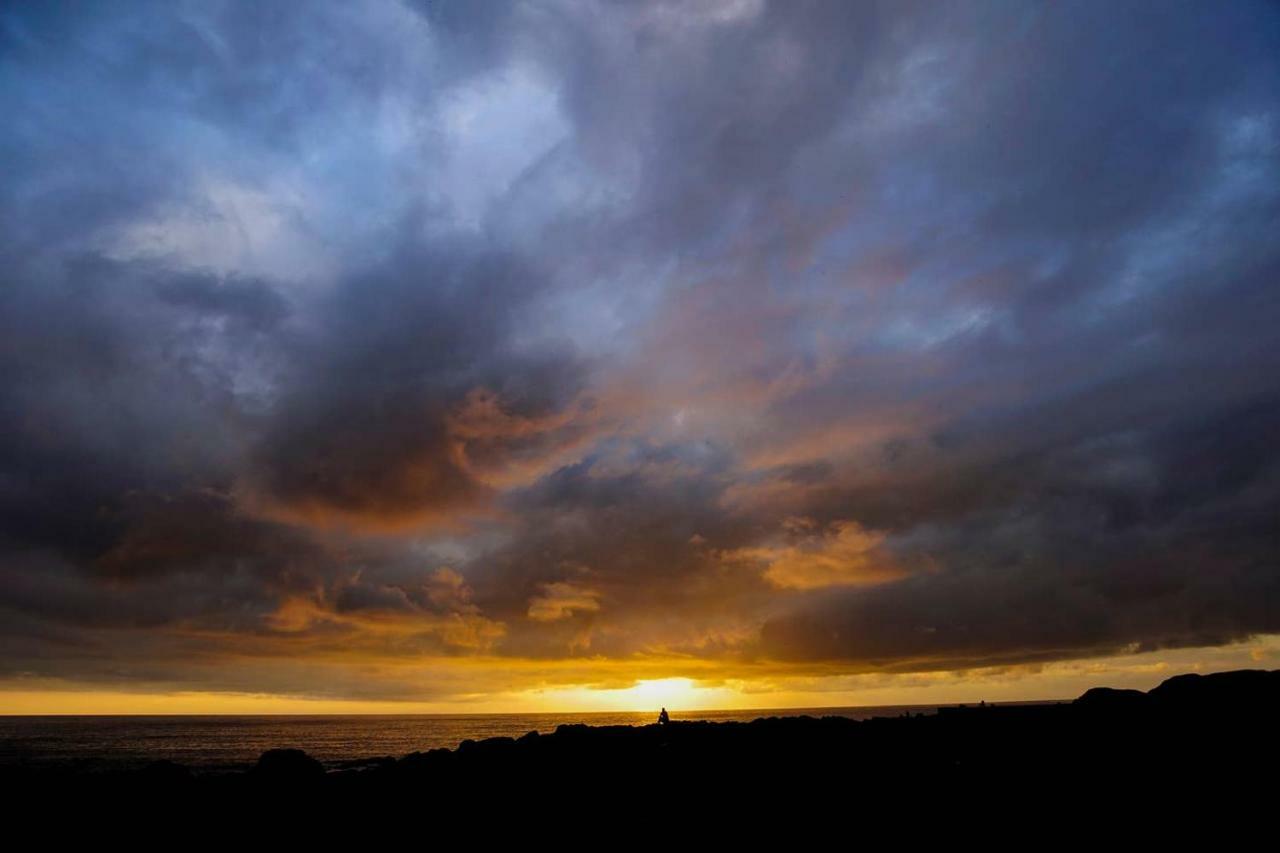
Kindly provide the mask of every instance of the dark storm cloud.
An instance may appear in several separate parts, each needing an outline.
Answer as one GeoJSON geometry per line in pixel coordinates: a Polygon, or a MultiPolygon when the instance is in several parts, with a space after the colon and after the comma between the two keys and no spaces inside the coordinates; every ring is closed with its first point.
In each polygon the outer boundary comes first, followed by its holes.
{"type": "Polygon", "coordinates": [[[214,124],[229,123],[255,135],[267,129],[261,119],[297,111],[263,108],[264,94],[273,100],[285,89],[260,85],[274,77],[262,61],[268,43],[246,18],[254,13],[226,16],[234,26],[216,32],[206,31],[184,10],[172,6],[170,15],[160,14],[160,5],[136,7],[133,15],[120,15],[105,4],[85,4],[73,9],[60,3],[9,11],[0,30],[0,61],[10,85],[5,87],[4,110],[16,118],[2,143],[7,161],[15,166],[4,192],[7,243],[26,252],[45,250],[87,230],[142,212],[159,198],[180,192],[187,157],[182,144],[195,148],[201,141],[191,119],[207,118],[214,124]],[[258,62],[237,47],[258,46],[258,62]],[[264,115],[245,114],[262,108],[264,115]]]}
{"type": "Polygon", "coordinates": [[[567,84],[563,98],[580,131],[582,144],[609,162],[620,149],[642,146],[636,208],[627,212],[627,229],[656,242],[665,251],[696,251],[701,240],[720,238],[736,206],[768,203],[800,151],[829,132],[842,118],[845,104],[857,86],[883,18],[872,5],[834,4],[768,5],[746,25],[716,25],[714,9],[692,10],[692,21],[680,21],[682,11],[674,4],[623,4],[617,16],[581,16],[562,36],[569,46],[550,59],[562,64],[567,84]]]}
{"type": "MultiPolygon", "coordinates": [[[[814,333],[834,336],[847,366],[773,402],[761,415],[764,446],[813,432],[826,435],[785,471],[830,469],[826,459],[856,448],[861,416],[908,403],[922,416],[884,444],[903,455],[894,465],[857,456],[826,486],[815,483],[778,509],[888,531],[898,552],[928,557],[945,571],[872,591],[815,593],[794,617],[766,617],[763,652],[874,663],[928,657],[953,664],[1110,651],[1128,644],[1189,644],[1275,630],[1274,457],[1255,437],[1267,431],[1276,390],[1277,255],[1264,233],[1277,224],[1275,79],[1275,21],[1255,7],[1151,17],[1151,9],[950,7],[934,15],[878,15],[862,10],[850,21],[826,20],[834,8],[773,7],[752,26],[648,40],[660,22],[617,44],[630,66],[586,49],[568,102],[588,141],[606,145],[632,133],[649,145],[636,225],[660,218],[655,244],[685,254],[715,251],[721,282],[692,282],[716,298],[688,301],[679,327],[697,337],[686,372],[712,358],[712,379],[697,390],[716,393],[744,367],[755,386],[804,355],[814,333]],[[786,246],[751,236],[780,232],[778,197],[834,203],[843,191],[868,213],[845,225],[853,241],[842,246],[838,227],[818,233],[816,270],[798,275],[786,246]],[[852,621],[885,600],[938,608],[956,584],[1005,602],[961,618],[987,634],[975,640],[930,625],[929,644],[887,626],[891,620],[852,621]],[[833,277],[833,264],[861,265],[860,229],[875,238],[878,214],[906,239],[887,295],[833,277]],[[1242,63],[1192,48],[1205,34],[1234,46],[1242,63]],[[789,304],[784,289],[813,297],[828,316],[789,304]],[[1223,589],[1249,590],[1237,611],[1222,607],[1223,589]],[[663,118],[638,130],[631,123],[656,103],[663,118]],[[1150,590],[1142,605],[1107,589],[1150,590]],[[594,84],[616,69],[620,83],[603,94],[594,84]],[[734,222],[743,222],[746,246],[731,245],[734,222]],[[699,69],[733,65],[733,75],[703,75],[699,69]],[[769,92],[790,71],[783,99],[769,92]],[[1257,478],[1228,474],[1256,464],[1257,478]]],[[[608,557],[582,541],[559,558],[590,565],[644,562],[637,570],[662,587],[671,556],[637,541],[608,557]]],[[[634,516],[617,521],[591,520],[624,539],[634,516]]]]}
{"type": "Polygon", "coordinates": [[[6,268],[0,320],[4,342],[0,352],[3,476],[0,486],[4,535],[19,541],[89,555],[107,544],[118,526],[117,511],[130,494],[229,487],[229,468],[238,450],[240,416],[231,387],[239,359],[252,359],[289,310],[268,286],[256,281],[220,280],[201,273],[176,273],[145,264],[115,262],[92,256],[78,256],[51,263],[12,261],[6,268]]]}
{"type": "Polygon", "coordinates": [[[165,659],[164,640],[132,632],[194,625],[256,655],[349,647],[390,655],[493,651],[514,656],[674,654],[837,662],[854,670],[958,667],[1212,643],[1278,630],[1280,325],[1280,18],[1268,4],[483,3],[370,2],[294,8],[272,4],[42,5],[0,13],[0,154],[9,167],[0,189],[0,509],[9,671],[68,672],[87,640],[165,659]]]}
{"type": "Polygon", "coordinates": [[[287,597],[345,583],[362,562],[295,527],[257,517],[245,501],[344,519],[386,522],[477,502],[490,490],[475,478],[511,457],[537,457],[546,443],[564,440],[564,425],[539,422],[571,401],[580,380],[569,349],[557,343],[510,343],[512,314],[541,287],[533,265],[481,239],[417,236],[434,225],[411,203],[377,204],[384,174],[349,175],[352,156],[326,123],[367,115],[388,89],[415,85],[414,59],[396,51],[407,39],[378,17],[350,16],[338,4],[301,18],[247,7],[157,7],[125,17],[95,6],[6,16],[4,63],[12,112],[22,117],[3,138],[19,167],[6,185],[3,313],[3,477],[0,482],[5,544],[13,555],[6,605],[63,624],[134,626],[203,623],[252,632],[287,597]],[[233,187],[230,202],[198,197],[209,170],[254,178],[304,154],[318,134],[338,191],[357,188],[345,201],[366,203],[381,245],[363,248],[328,274],[336,283],[312,284],[220,269],[229,254],[264,256],[252,230],[266,225],[316,235],[301,213],[254,206],[253,190],[233,187]],[[91,608],[93,583],[68,578],[62,591],[39,580],[49,564],[122,585],[91,608]],[[191,228],[214,231],[189,260],[191,228]],[[488,395],[469,410],[473,390],[488,395]]]}
{"type": "Polygon", "coordinates": [[[508,648],[528,654],[559,655],[571,647],[584,652],[621,655],[644,650],[706,650],[718,633],[742,626],[743,614],[767,599],[767,588],[754,574],[738,574],[715,559],[709,541],[724,547],[750,542],[759,532],[751,518],[727,514],[718,506],[732,475],[732,458],[711,445],[699,444],[603,446],[600,452],[508,496],[503,508],[519,521],[506,545],[484,555],[470,572],[477,603],[509,624],[508,648]],[[549,599],[592,599],[593,606],[562,612],[563,618],[526,621],[525,616],[549,599]]]}
{"type": "MultiPolygon", "coordinates": [[[[500,416],[536,421],[571,405],[582,382],[572,354],[554,346],[518,351],[511,344],[513,318],[539,285],[535,272],[517,259],[485,247],[447,246],[406,252],[373,273],[344,282],[320,310],[318,333],[303,345],[300,366],[278,406],[280,412],[256,454],[267,495],[298,507],[390,522],[480,501],[489,490],[470,470],[467,449],[471,439],[487,438],[489,455],[501,455],[505,445],[522,437],[504,434],[499,422],[490,433],[476,437],[456,423],[474,390],[495,394],[500,416]]],[[[543,429],[526,438],[554,440],[543,429]]]]}

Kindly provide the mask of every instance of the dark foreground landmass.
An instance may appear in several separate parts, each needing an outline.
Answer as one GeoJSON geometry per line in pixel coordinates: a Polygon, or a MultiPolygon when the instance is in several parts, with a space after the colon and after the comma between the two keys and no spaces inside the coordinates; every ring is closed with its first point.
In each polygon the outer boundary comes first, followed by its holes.
{"type": "Polygon", "coordinates": [[[672,722],[667,725],[595,727],[565,724],[551,734],[463,742],[459,747],[355,763],[331,770],[297,749],[265,752],[253,771],[202,775],[166,761],[136,771],[94,772],[6,767],[0,777],[18,796],[63,802],[73,796],[152,803],[285,803],[299,797],[310,803],[411,800],[441,809],[539,803],[684,804],[821,801],[918,803],[932,799],[1076,792],[1115,804],[1115,797],[1168,793],[1271,797],[1277,777],[1280,671],[1251,671],[1173,677],[1149,692],[1094,688],[1072,702],[1038,705],[959,706],[930,714],[856,721],[841,717],[772,717],[749,722],[672,722]]]}

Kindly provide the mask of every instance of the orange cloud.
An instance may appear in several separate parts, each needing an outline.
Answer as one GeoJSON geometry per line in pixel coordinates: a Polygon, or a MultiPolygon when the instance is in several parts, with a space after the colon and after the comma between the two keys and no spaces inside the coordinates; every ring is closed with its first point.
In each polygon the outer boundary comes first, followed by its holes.
{"type": "Polygon", "coordinates": [[[404,590],[394,587],[380,587],[376,592],[382,599],[376,604],[355,609],[342,609],[334,594],[295,595],[286,597],[266,620],[268,629],[293,639],[290,646],[294,652],[320,652],[336,646],[353,653],[376,656],[400,653],[446,651],[489,652],[506,636],[506,625],[483,615],[469,600],[471,591],[452,570],[445,568],[436,571],[425,586],[425,594],[435,608],[428,609],[415,603],[404,590]]]}
{"type": "Polygon", "coordinates": [[[557,621],[568,618],[576,612],[595,612],[600,610],[599,593],[584,587],[566,582],[555,582],[542,585],[542,593],[529,601],[528,617],[535,621],[546,622],[557,621]]]}
{"type": "Polygon", "coordinates": [[[749,547],[720,552],[719,557],[725,561],[763,564],[762,577],[774,586],[783,589],[807,590],[827,587],[875,585],[898,579],[906,573],[882,549],[885,537],[882,533],[866,530],[854,521],[836,521],[823,531],[811,519],[795,518],[783,524],[793,542],[784,545],[749,547]]]}

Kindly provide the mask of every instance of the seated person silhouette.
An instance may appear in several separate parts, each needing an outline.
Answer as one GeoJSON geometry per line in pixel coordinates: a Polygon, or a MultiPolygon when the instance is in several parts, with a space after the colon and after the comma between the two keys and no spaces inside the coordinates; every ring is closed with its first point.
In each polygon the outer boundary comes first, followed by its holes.
{"type": "Polygon", "coordinates": [[[660,712],[658,719],[658,723],[661,725],[665,725],[669,723],[669,716],[667,710],[663,707],[660,712]]]}

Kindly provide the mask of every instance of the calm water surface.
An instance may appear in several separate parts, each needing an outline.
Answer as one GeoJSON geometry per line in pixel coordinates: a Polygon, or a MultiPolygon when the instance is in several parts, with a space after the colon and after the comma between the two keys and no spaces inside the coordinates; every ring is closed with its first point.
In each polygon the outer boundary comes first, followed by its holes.
{"type": "MultiPolygon", "coordinates": [[[[465,739],[523,735],[530,731],[551,732],[560,724],[639,725],[654,722],[655,713],[549,714],[359,716],[0,716],[0,764],[138,765],[163,758],[202,769],[232,769],[252,765],[265,749],[297,746],[329,765],[380,756],[397,756],[438,747],[452,748],[465,739]]],[[[882,706],[870,707],[693,712],[671,714],[674,720],[747,721],[767,716],[836,715],[856,719],[935,711],[938,706],[882,706]]]]}

